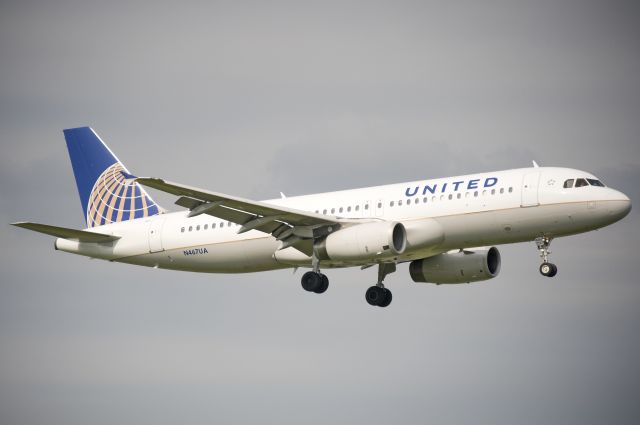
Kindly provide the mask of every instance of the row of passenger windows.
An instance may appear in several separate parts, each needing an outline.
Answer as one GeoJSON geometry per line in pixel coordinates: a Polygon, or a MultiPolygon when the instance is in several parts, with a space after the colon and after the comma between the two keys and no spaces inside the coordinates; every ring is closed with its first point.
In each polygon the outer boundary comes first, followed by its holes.
{"type": "MultiPolygon", "coordinates": [[[[339,213],[343,213],[346,209],[346,212],[351,212],[353,207],[349,206],[347,207],[340,207],[337,209],[339,213]]],[[[360,210],[360,205],[356,205],[353,209],[353,211],[357,211],[356,212],[360,210]]],[[[369,210],[369,205],[368,203],[364,205],[363,209],[365,210],[369,210]]],[[[336,208],[331,208],[330,211],[331,214],[335,214],[336,210],[336,208]]],[[[323,215],[327,214],[329,210],[325,209],[321,211],[323,215]]],[[[316,210],[315,212],[316,214],[320,214],[320,210],[316,210]]]]}
{"type": "MultiPolygon", "coordinates": [[[[194,231],[207,230],[209,229],[209,225],[208,223],[203,225],[198,225],[185,227],[181,227],[181,232],[183,233],[186,231],[190,231],[188,232],[194,231]]],[[[222,222],[218,223],[211,223],[210,229],[216,229],[217,224],[221,229],[225,227],[239,226],[239,224],[228,222],[222,222]]]]}
{"type": "Polygon", "coordinates": [[[590,186],[605,187],[605,185],[600,181],[596,179],[582,178],[575,179],[567,179],[564,183],[563,187],[566,188],[581,187],[590,186]],[[574,183],[575,180],[575,185],[574,183]]]}
{"type": "MultiPolygon", "coordinates": [[[[503,194],[506,192],[511,193],[513,192],[513,187],[509,187],[508,189],[503,188],[471,192],[465,192],[463,197],[467,198],[474,197],[490,195],[503,194]]],[[[389,201],[388,207],[402,206],[403,202],[407,205],[425,203],[429,202],[429,196],[424,196],[426,197],[412,199],[410,198],[405,200],[389,201]]],[[[351,212],[353,207],[348,206],[347,207],[343,207],[327,209],[322,210],[321,214],[326,215],[327,213],[334,214],[336,213],[351,212]]],[[[450,200],[454,200],[454,194],[450,194],[446,195],[442,194],[438,196],[434,195],[431,198],[431,202],[436,202],[439,198],[440,202],[446,199],[450,200]]],[[[455,195],[455,199],[462,199],[462,193],[460,192],[455,195]]],[[[378,210],[383,207],[383,204],[380,200],[377,205],[378,210]]],[[[359,211],[360,206],[356,205],[353,209],[355,211],[359,211]]],[[[368,210],[369,208],[369,204],[365,204],[363,209],[368,210]]],[[[320,214],[320,210],[315,210],[315,214],[320,214]]]]}
{"type": "MultiPolygon", "coordinates": [[[[469,199],[472,193],[474,197],[490,195],[505,194],[505,188],[495,189],[488,190],[469,192],[465,192],[464,197],[469,199]]],[[[348,213],[353,211],[357,212],[360,211],[360,205],[356,205],[352,208],[351,206],[327,209],[322,209],[322,214],[325,215],[329,212],[331,214],[347,212],[348,213]]],[[[193,225],[186,227],[181,227],[181,233],[204,230],[209,230],[209,223],[202,225],[193,225]]],[[[217,226],[221,229],[225,227],[239,226],[239,224],[224,221],[217,223],[211,223],[210,227],[213,231],[217,226]]],[[[429,202],[429,197],[410,199],[405,200],[406,205],[425,203],[429,202]]],[[[431,197],[431,202],[437,201],[438,199],[442,201],[446,199],[450,200],[454,200],[454,194],[442,195],[437,196],[435,195],[431,197]]],[[[399,206],[403,206],[403,200],[389,201],[389,207],[399,206]]],[[[380,200],[377,205],[378,210],[383,207],[383,204],[380,200]]],[[[363,207],[364,210],[369,210],[370,206],[367,202],[363,207]]],[[[457,193],[455,199],[462,199],[462,193],[457,193]]],[[[513,193],[513,187],[509,187],[506,191],[509,193],[513,193]]],[[[316,210],[315,213],[320,215],[320,210],[316,210]]],[[[567,185],[565,181],[565,187],[572,187],[567,185]]]]}

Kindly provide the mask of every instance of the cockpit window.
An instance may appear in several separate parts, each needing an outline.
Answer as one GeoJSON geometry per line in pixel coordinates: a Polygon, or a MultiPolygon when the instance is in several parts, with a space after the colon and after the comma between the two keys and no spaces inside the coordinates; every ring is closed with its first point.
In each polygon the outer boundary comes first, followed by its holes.
{"type": "Polygon", "coordinates": [[[577,179],[576,178],[576,182],[575,187],[582,187],[587,186],[589,185],[586,180],[587,179],[581,178],[577,179]]]}
{"type": "Polygon", "coordinates": [[[564,183],[563,187],[566,188],[572,188],[574,183],[574,179],[567,179],[564,183]]]}
{"type": "Polygon", "coordinates": [[[601,187],[605,187],[605,185],[600,181],[596,179],[587,179],[590,185],[595,186],[601,187]]]}

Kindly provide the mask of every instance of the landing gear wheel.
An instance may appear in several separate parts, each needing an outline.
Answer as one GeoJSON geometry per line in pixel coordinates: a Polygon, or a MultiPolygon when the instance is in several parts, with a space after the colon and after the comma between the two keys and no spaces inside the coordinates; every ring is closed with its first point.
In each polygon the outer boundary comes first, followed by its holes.
{"type": "Polygon", "coordinates": [[[304,274],[301,279],[301,284],[304,290],[320,294],[325,292],[329,285],[329,281],[326,275],[319,272],[309,271],[304,274]]]}
{"type": "Polygon", "coordinates": [[[385,288],[383,289],[384,293],[384,299],[379,305],[379,307],[385,307],[389,306],[392,301],[392,292],[388,289],[385,288]]]}
{"type": "Polygon", "coordinates": [[[542,263],[539,269],[541,274],[544,276],[548,277],[552,277],[556,275],[557,273],[557,267],[556,265],[552,263],[551,263],[546,262],[542,263]]]}
{"type": "Polygon", "coordinates": [[[301,279],[301,284],[304,290],[311,292],[314,292],[321,287],[322,283],[322,276],[320,273],[312,271],[304,273],[301,279]]]}
{"type": "Polygon", "coordinates": [[[383,287],[376,286],[372,286],[366,291],[365,296],[366,300],[369,304],[373,306],[386,307],[391,303],[392,299],[392,295],[391,291],[383,287]]]}
{"type": "Polygon", "coordinates": [[[327,290],[329,285],[329,281],[327,276],[323,274],[321,274],[321,282],[320,286],[313,291],[314,292],[318,294],[322,294],[323,293],[327,290]]]}

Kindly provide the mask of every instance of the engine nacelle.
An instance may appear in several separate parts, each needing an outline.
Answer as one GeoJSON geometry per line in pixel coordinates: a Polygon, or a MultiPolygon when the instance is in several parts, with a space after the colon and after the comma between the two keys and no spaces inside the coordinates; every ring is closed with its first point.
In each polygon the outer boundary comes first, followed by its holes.
{"type": "Polygon", "coordinates": [[[444,253],[431,257],[419,260],[412,261],[409,268],[411,277],[414,282],[421,282],[441,284],[450,284],[467,283],[486,280],[496,277],[500,271],[501,261],[500,253],[496,247],[478,248],[469,249],[458,252],[444,253]]]}
{"type": "Polygon", "coordinates": [[[339,261],[353,261],[393,257],[401,254],[405,251],[407,244],[407,238],[406,231],[402,223],[396,222],[370,222],[347,227],[339,230],[326,237],[319,247],[321,257],[339,261]]]}

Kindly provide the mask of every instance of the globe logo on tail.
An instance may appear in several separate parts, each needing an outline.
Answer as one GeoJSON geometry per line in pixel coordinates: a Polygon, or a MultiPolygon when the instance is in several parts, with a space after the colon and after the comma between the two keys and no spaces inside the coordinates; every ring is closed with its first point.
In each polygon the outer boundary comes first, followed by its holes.
{"type": "Polygon", "coordinates": [[[116,162],[105,170],[96,181],[89,197],[87,212],[87,220],[88,228],[116,222],[151,216],[159,213],[158,206],[135,181],[135,177],[130,175],[120,163],[116,162]]]}

